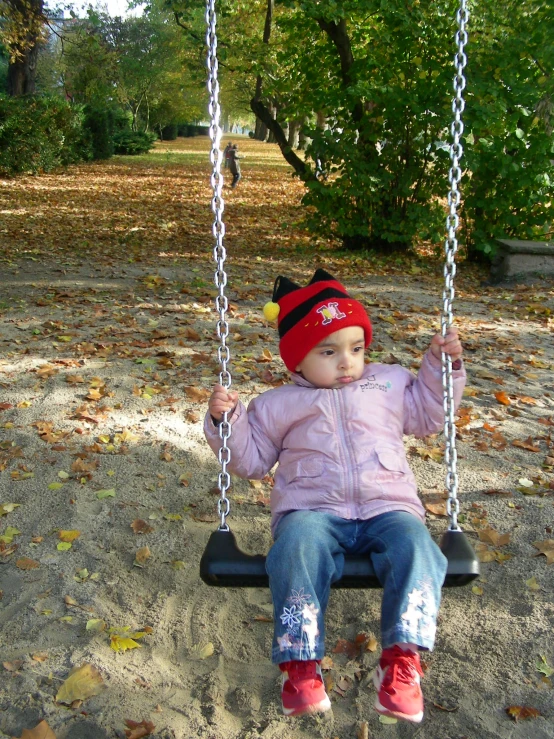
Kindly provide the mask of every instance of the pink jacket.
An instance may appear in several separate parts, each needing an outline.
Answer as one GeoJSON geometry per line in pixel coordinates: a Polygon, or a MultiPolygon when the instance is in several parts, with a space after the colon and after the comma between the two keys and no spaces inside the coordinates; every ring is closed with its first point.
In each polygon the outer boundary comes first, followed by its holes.
{"type": "MultiPolygon", "coordinates": [[[[228,470],[245,479],[261,479],[278,463],[271,495],[272,531],[285,513],[300,509],[323,511],[348,519],[366,519],[390,511],[406,511],[424,519],[425,513],[417,494],[416,482],[407,460],[403,442],[403,434],[421,437],[440,431],[444,426],[441,363],[428,351],[424,357],[417,377],[399,365],[368,364],[359,381],[338,389],[316,388],[299,375],[292,375],[293,383],[266,392],[251,401],[247,411],[242,403],[238,404],[231,417],[232,433],[228,443],[232,454],[228,470]]],[[[207,441],[216,454],[221,444],[217,428],[208,412],[204,426],[207,441]]],[[[459,406],[465,383],[464,367],[453,372],[455,407],[459,406]]]]}

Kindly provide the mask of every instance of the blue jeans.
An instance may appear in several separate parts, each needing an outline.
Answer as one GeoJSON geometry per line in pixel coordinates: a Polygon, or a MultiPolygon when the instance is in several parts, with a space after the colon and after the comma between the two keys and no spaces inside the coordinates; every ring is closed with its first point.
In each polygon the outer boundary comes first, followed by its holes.
{"type": "Polygon", "coordinates": [[[368,554],[383,588],[381,615],[381,639],[383,648],[399,643],[413,643],[425,649],[433,649],[436,621],[447,564],[446,559],[422,522],[413,515],[406,512],[390,512],[365,520],[348,520],[326,513],[302,510],[287,513],[277,526],[274,543],[267,557],[266,564],[274,608],[274,636],[271,661],[278,663],[294,660],[320,660],[324,655],[324,615],[327,607],[331,583],[341,578],[346,553],[368,554]]]}

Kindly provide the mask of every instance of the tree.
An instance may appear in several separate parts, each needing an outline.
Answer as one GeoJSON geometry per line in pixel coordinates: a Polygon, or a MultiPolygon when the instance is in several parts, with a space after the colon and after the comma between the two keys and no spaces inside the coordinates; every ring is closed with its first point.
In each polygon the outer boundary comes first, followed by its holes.
{"type": "Polygon", "coordinates": [[[7,91],[10,96],[17,96],[35,93],[35,88],[37,61],[40,44],[44,37],[44,31],[46,20],[44,9],[44,0],[0,0],[1,38],[9,53],[7,91]]]}

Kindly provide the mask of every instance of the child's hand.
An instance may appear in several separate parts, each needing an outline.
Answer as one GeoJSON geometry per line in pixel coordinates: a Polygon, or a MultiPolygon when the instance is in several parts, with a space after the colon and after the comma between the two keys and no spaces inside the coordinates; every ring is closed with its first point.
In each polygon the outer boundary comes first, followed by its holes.
{"type": "Polygon", "coordinates": [[[221,421],[225,411],[233,411],[238,401],[238,393],[235,391],[229,391],[220,385],[215,385],[208,404],[210,414],[216,420],[221,421]]]}
{"type": "Polygon", "coordinates": [[[457,328],[451,327],[447,330],[445,338],[440,334],[436,334],[432,339],[430,347],[431,351],[436,358],[441,359],[441,351],[451,356],[452,362],[462,358],[463,348],[458,336],[457,328]]]}

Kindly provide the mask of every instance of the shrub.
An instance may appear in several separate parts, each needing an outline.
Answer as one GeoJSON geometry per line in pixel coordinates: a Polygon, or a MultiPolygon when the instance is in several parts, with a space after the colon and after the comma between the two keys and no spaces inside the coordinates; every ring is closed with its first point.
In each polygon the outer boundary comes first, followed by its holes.
{"type": "Polygon", "coordinates": [[[55,96],[33,96],[11,97],[0,96],[0,175],[9,176],[24,173],[48,172],[55,168],[85,159],[91,158],[91,150],[83,134],[83,111],[81,106],[74,106],[62,98],[55,96]]]}
{"type": "Polygon", "coordinates": [[[157,138],[156,135],[150,132],[135,132],[127,130],[118,132],[114,136],[114,151],[116,154],[131,155],[136,155],[148,152],[157,138]]]}
{"type": "Polygon", "coordinates": [[[176,139],[178,134],[178,125],[175,123],[171,123],[162,128],[161,135],[161,140],[171,141],[176,139]]]}
{"type": "Polygon", "coordinates": [[[102,160],[110,158],[114,152],[114,122],[115,116],[114,112],[111,108],[95,107],[87,104],[85,111],[84,127],[88,134],[88,138],[92,149],[92,158],[95,160],[102,160]]]}

